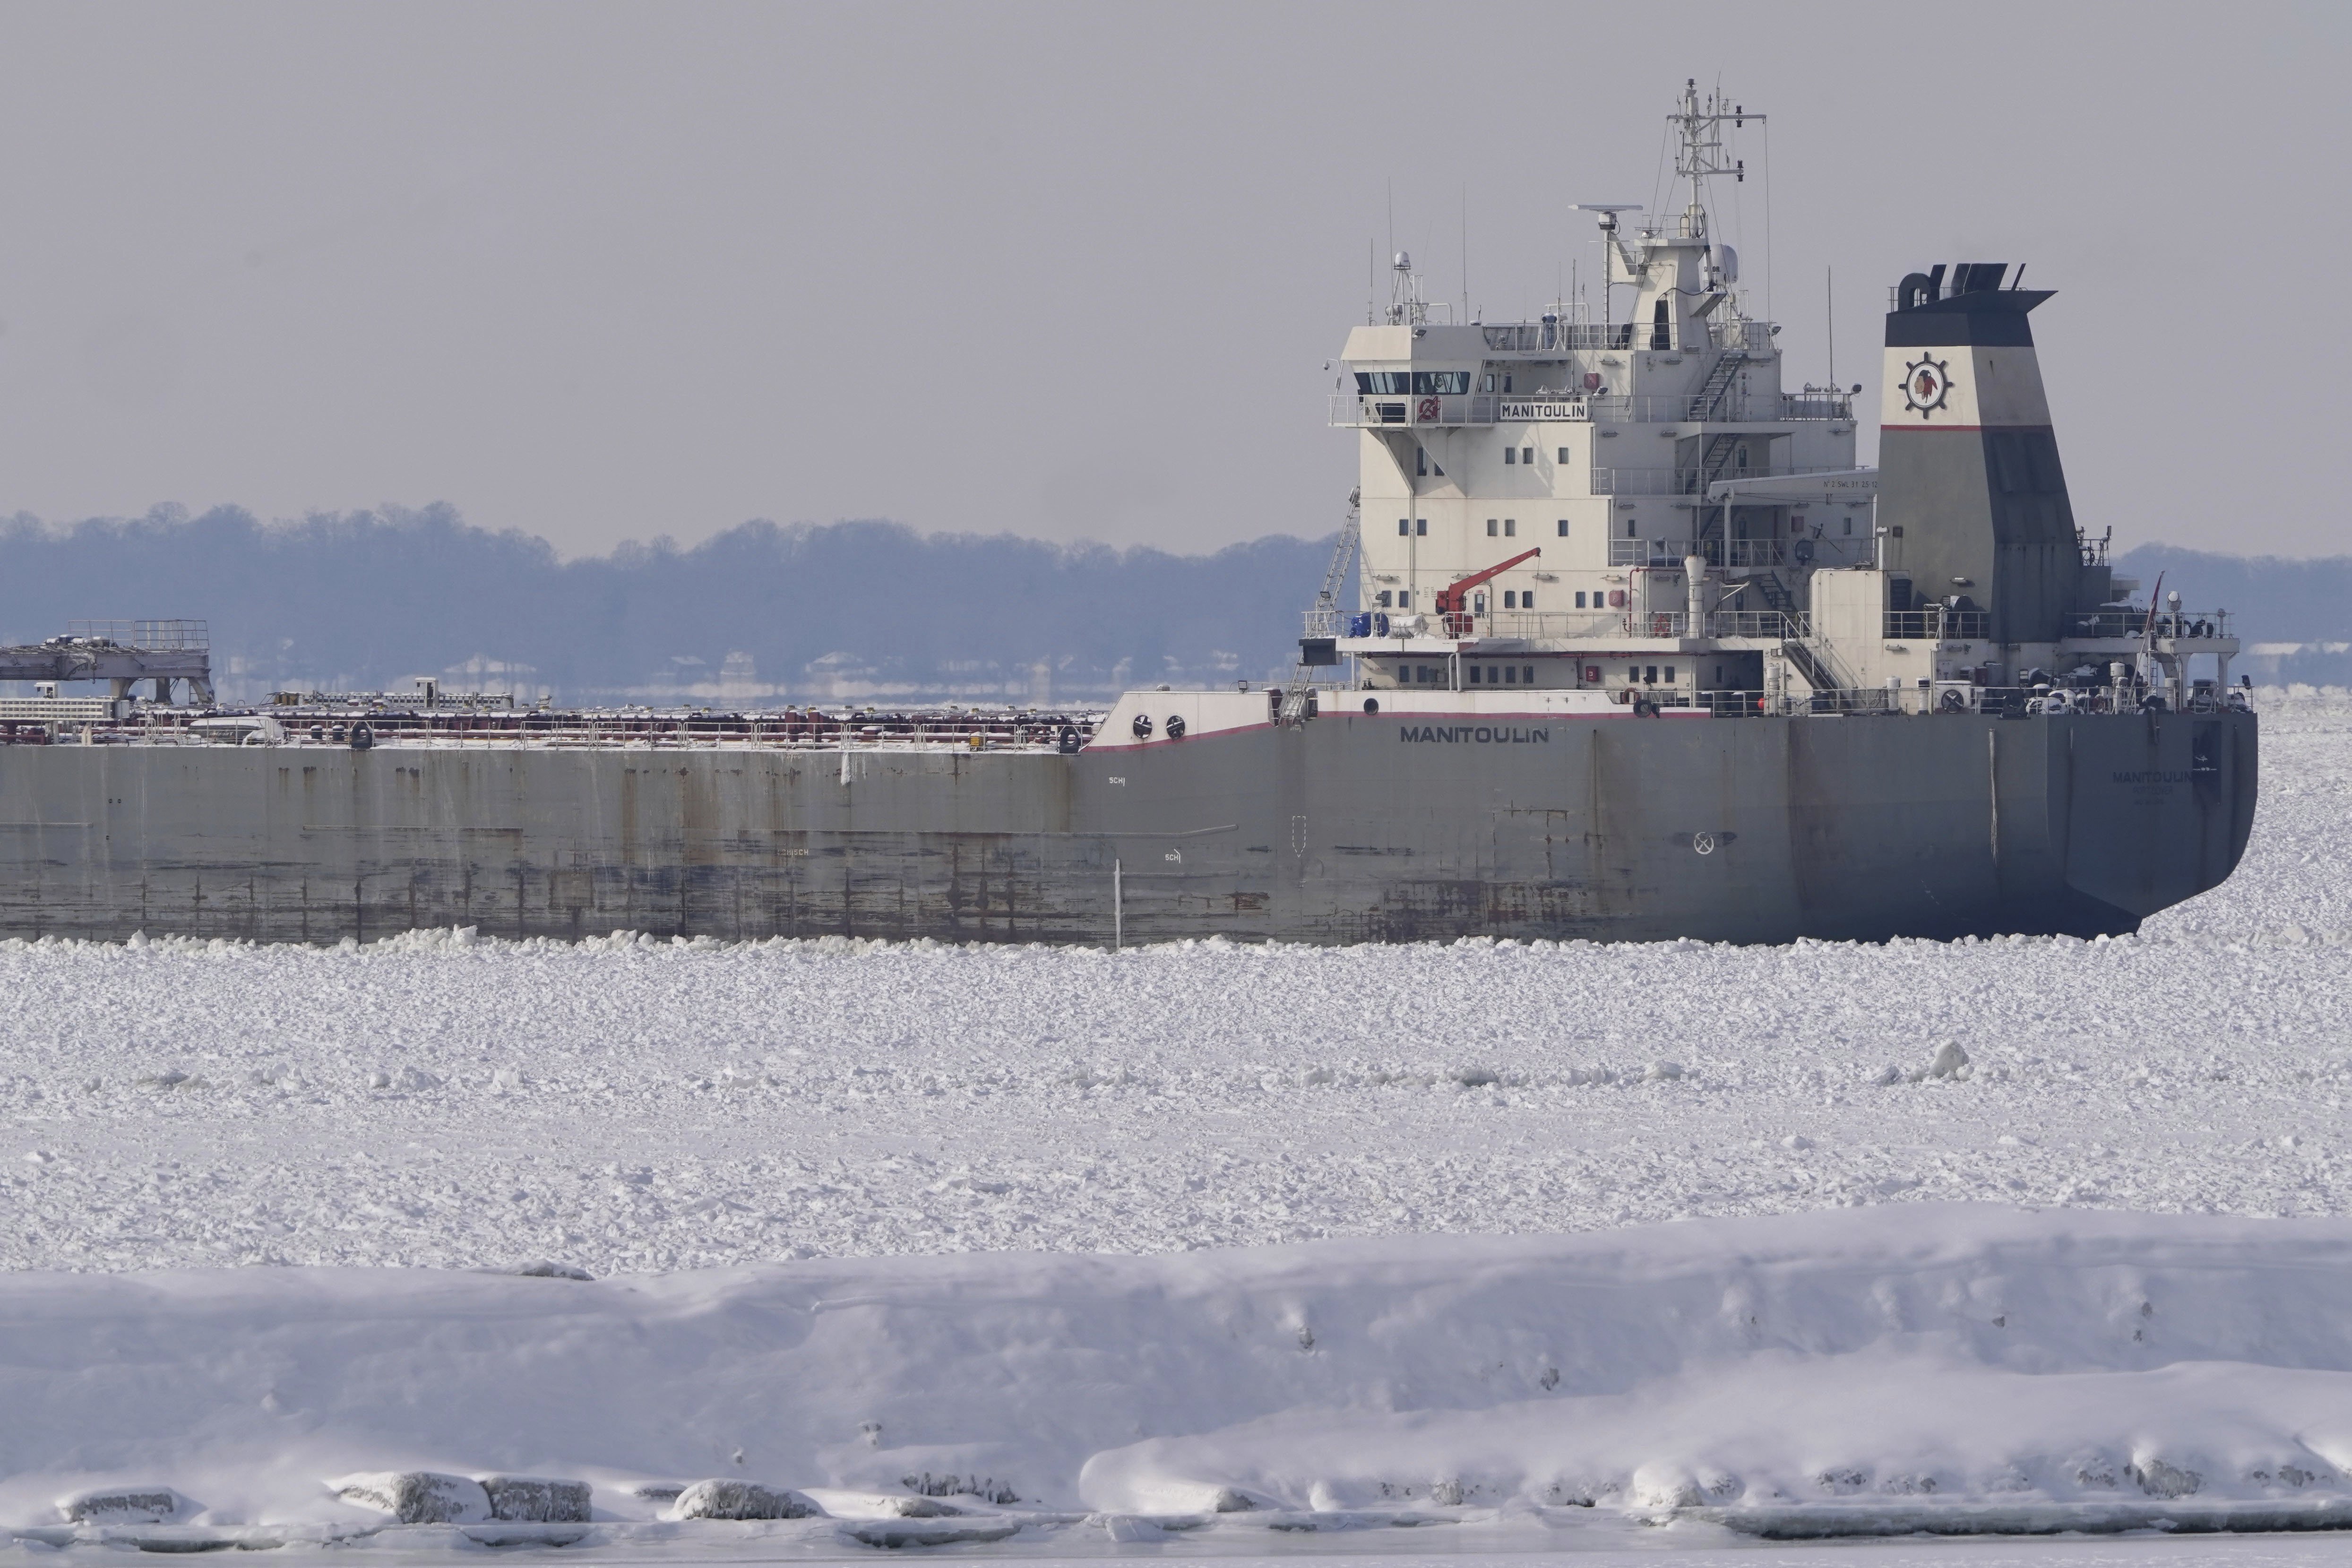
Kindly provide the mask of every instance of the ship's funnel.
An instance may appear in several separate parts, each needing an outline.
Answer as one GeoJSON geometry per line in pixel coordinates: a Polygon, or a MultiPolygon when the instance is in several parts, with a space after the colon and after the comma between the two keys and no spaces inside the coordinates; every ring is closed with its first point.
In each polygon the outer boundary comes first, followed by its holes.
{"type": "Polygon", "coordinates": [[[1921,599],[1965,597],[1990,613],[1992,640],[2011,644],[2057,640],[2082,587],[2081,554],[2027,314],[2052,293],[2001,287],[2006,264],[1969,263],[1906,276],[1886,321],[1878,520],[1889,531],[1887,565],[1906,574],[1921,599]]]}

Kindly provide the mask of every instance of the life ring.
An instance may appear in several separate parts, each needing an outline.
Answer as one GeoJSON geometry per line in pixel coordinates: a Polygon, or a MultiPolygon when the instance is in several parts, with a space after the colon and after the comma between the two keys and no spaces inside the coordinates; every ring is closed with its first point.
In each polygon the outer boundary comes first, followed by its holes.
{"type": "Polygon", "coordinates": [[[1059,729],[1057,739],[1057,750],[1064,754],[1076,754],[1081,748],[1081,739],[1076,726],[1065,725],[1059,729]]]}
{"type": "Polygon", "coordinates": [[[1148,715],[1139,713],[1132,721],[1131,731],[1138,740],[1148,740],[1153,732],[1154,727],[1153,721],[1148,715]]]}
{"type": "Polygon", "coordinates": [[[1164,726],[1166,737],[1171,741],[1181,740],[1184,735],[1187,728],[1184,720],[1179,715],[1170,715],[1167,719],[1164,726]]]}

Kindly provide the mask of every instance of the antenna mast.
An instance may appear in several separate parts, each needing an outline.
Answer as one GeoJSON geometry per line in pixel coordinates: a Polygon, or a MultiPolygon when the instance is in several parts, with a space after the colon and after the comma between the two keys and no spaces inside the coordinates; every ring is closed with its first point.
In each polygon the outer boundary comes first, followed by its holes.
{"type": "Polygon", "coordinates": [[[1722,127],[1743,128],[1748,119],[1765,124],[1765,114],[1747,115],[1743,106],[1727,101],[1719,91],[1710,92],[1703,100],[1697,92],[1695,79],[1687,79],[1680,108],[1667,118],[1680,138],[1675,170],[1678,180],[1690,182],[1690,198],[1685,212],[1687,236],[1706,238],[1705,179],[1727,174],[1744,184],[1744,161],[1727,155],[1722,127]]]}

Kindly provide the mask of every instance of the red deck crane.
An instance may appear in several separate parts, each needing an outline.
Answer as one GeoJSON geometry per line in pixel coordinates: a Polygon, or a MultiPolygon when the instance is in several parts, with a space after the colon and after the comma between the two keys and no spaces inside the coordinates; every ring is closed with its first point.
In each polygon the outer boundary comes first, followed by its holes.
{"type": "MultiPolygon", "coordinates": [[[[1529,549],[1513,557],[1456,581],[1448,587],[1440,591],[1436,599],[1436,611],[1443,616],[1450,617],[1462,616],[1467,593],[1513,567],[1541,554],[1538,547],[1529,549]]],[[[1450,635],[1465,635],[1453,630],[1449,624],[1450,635]]]]}

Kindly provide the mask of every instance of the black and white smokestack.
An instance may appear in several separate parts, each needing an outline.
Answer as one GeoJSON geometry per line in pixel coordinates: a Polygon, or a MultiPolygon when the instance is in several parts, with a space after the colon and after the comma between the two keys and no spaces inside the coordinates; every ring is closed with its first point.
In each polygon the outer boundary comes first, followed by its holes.
{"type": "Polygon", "coordinates": [[[1893,531],[1886,563],[1908,574],[1918,594],[1946,599],[1964,595],[1990,613],[1991,639],[2010,646],[2061,638],[2082,586],[2077,535],[2027,315],[2052,293],[2001,287],[2006,263],[1965,263],[1943,267],[1905,277],[1886,321],[1878,521],[1893,531]]]}

